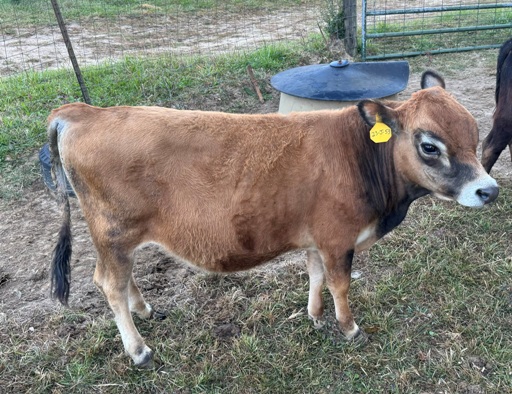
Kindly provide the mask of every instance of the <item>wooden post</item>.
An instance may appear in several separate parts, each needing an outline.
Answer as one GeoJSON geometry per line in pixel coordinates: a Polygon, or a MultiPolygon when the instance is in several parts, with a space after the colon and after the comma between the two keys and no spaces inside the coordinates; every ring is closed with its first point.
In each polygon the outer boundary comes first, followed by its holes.
{"type": "Polygon", "coordinates": [[[253,70],[251,65],[247,65],[247,71],[249,75],[251,82],[256,93],[260,102],[260,103],[264,103],[264,100],[260,90],[256,79],[254,75],[253,70]]]}
{"type": "Polygon", "coordinates": [[[343,0],[343,9],[345,21],[344,23],[345,29],[345,34],[344,43],[346,52],[351,56],[355,56],[357,52],[357,0],[343,0]]]}

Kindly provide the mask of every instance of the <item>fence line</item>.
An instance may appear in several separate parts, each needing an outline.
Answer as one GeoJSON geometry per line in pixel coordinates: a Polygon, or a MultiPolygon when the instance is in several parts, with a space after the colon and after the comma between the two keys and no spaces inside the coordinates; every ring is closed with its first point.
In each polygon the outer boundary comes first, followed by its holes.
{"type": "MultiPolygon", "coordinates": [[[[108,2],[104,0],[81,0],[69,1],[59,0],[60,8],[79,63],[84,66],[103,63],[127,56],[149,56],[157,54],[182,55],[214,55],[219,53],[249,50],[266,44],[303,39],[313,31],[317,32],[322,0],[284,1],[274,5],[269,0],[260,7],[219,1],[210,9],[198,8],[192,11],[178,6],[167,0],[134,0],[114,8],[111,3],[120,4],[124,2],[108,2]]],[[[0,0],[0,75],[4,76],[30,70],[41,70],[70,67],[69,58],[49,1],[45,0],[20,1],[0,0]]]]}
{"type": "MultiPolygon", "coordinates": [[[[210,9],[201,8],[202,0],[191,2],[196,9],[188,9],[169,0],[141,0],[119,1],[93,0],[59,0],[62,12],[78,63],[82,66],[97,65],[127,56],[180,55],[203,55],[212,56],[219,53],[252,50],[265,44],[305,39],[312,33],[318,33],[327,0],[285,0],[278,2],[267,0],[257,0],[262,3],[257,7],[236,0],[214,1],[210,9]]],[[[363,0],[357,3],[362,17],[361,34],[358,38],[362,47],[362,59],[367,60],[471,50],[497,47],[512,35],[512,4],[488,0],[414,0],[406,2],[399,0],[363,0]]],[[[45,70],[72,67],[49,0],[0,0],[0,76],[6,76],[29,70],[45,70]]],[[[356,14],[355,0],[337,0],[347,7],[345,26],[348,30],[346,41],[355,44],[356,14]]]]}

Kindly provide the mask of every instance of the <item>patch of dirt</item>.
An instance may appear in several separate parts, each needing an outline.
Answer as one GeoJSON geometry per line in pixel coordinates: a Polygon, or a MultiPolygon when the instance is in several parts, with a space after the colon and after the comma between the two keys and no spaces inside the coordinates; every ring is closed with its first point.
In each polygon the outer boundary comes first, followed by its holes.
{"type": "Polygon", "coordinates": [[[232,323],[227,323],[219,325],[214,329],[214,334],[218,339],[223,340],[231,339],[231,338],[239,336],[241,331],[240,327],[232,323]]]}
{"type": "MultiPolygon", "coordinates": [[[[217,12],[199,13],[173,12],[157,9],[138,16],[120,16],[114,20],[90,17],[80,20],[66,21],[67,30],[77,59],[80,66],[94,65],[126,56],[160,54],[164,53],[170,55],[219,53],[237,50],[250,50],[269,42],[274,43],[284,40],[302,39],[314,30],[318,31],[319,10],[306,3],[274,12],[242,8],[235,13],[225,10],[217,12]]],[[[7,75],[30,69],[43,70],[71,66],[66,47],[58,27],[53,20],[48,27],[16,27],[2,33],[3,49],[0,53],[0,75],[7,75]]]]}

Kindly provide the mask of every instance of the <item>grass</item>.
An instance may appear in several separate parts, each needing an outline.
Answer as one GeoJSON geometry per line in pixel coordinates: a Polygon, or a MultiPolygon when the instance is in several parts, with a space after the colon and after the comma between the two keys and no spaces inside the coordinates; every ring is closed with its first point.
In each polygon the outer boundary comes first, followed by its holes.
{"type": "Polygon", "coordinates": [[[415,202],[405,224],[357,259],[354,268],[362,271],[362,278],[353,282],[350,299],[357,319],[371,337],[365,345],[344,342],[334,327],[332,302],[326,291],[328,326],[316,331],[305,315],[307,300],[307,277],[303,263],[285,264],[276,269],[259,270],[227,277],[199,273],[190,277],[186,289],[188,302],[177,303],[164,322],[135,320],[141,332],[157,353],[163,368],[153,371],[134,370],[123,352],[118,332],[108,312],[103,316],[93,316],[70,310],[64,310],[45,319],[38,331],[51,334],[37,337],[25,324],[0,333],[0,370],[3,389],[14,392],[92,392],[281,393],[293,392],[344,393],[438,393],[508,393],[512,385],[512,266],[510,236],[512,229],[512,182],[503,180],[499,202],[483,210],[470,210],[429,198],[415,202]],[[216,334],[216,328],[227,322],[239,328],[240,336],[222,337],[216,334]]]}

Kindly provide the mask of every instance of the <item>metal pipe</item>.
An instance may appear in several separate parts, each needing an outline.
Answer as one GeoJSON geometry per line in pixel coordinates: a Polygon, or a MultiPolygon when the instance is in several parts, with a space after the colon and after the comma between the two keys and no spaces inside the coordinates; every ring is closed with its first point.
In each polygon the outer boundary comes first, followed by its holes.
{"type": "Polygon", "coordinates": [[[367,56],[366,59],[372,60],[379,59],[387,59],[394,58],[409,57],[427,54],[435,54],[450,53],[470,51],[481,49],[491,49],[500,48],[502,44],[494,44],[490,45],[486,45],[469,47],[455,48],[442,49],[429,51],[420,51],[400,53],[394,53],[390,54],[380,55],[367,56]]]}
{"type": "Polygon", "coordinates": [[[362,46],[361,50],[362,54],[362,60],[365,61],[366,59],[366,26],[367,4],[366,0],[362,0],[362,21],[361,25],[362,33],[362,46]]]}
{"type": "Polygon", "coordinates": [[[367,38],[394,37],[412,36],[445,33],[451,33],[471,31],[492,30],[503,29],[512,27],[512,23],[508,23],[510,24],[494,25],[473,26],[450,28],[439,29],[421,30],[407,31],[401,32],[379,33],[373,33],[365,34],[367,38]]]}
{"type": "Polygon", "coordinates": [[[382,10],[368,11],[366,14],[369,16],[400,15],[404,14],[421,13],[452,11],[477,10],[489,9],[502,8],[512,8],[512,3],[501,3],[499,4],[491,4],[451,6],[432,7],[418,8],[400,9],[382,10]]]}
{"type": "Polygon", "coordinates": [[[83,78],[69,37],[57,0],[50,0],[62,35],[68,52],[69,57],[71,61],[74,71],[80,87],[84,101],[88,104],[91,104],[91,102],[85,82],[83,78]]]}

